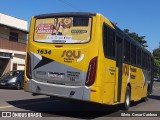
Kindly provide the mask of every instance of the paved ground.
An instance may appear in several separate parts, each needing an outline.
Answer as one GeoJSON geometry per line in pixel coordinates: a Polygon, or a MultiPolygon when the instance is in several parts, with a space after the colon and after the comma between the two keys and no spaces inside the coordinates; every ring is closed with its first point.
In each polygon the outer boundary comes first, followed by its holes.
{"type": "MultiPolygon", "coordinates": [[[[53,117],[34,118],[34,120],[48,120],[52,119],[61,120],[66,119],[71,120],[78,119],[90,119],[107,120],[105,119],[116,120],[118,119],[123,120],[123,119],[130,120],[136,120],[134,119],[141,120],[148,120],[152,119],[155,120],[159,120],[160,118],[154,117],[156,118],[147,117],[143,118],[141,117],[137,118],[133,117],[110,117],[124,112],[125,111],[120,110],[120,106],[107,106],[96,104],[86,103],[76,102],[72,103],[67,100],[62,100],[54,98],[55,99],[50,99],[49,97],[45,96],[33,96],[29,93],[27,93],[22,90],[5,89],[0,88],[0,111],[16,111],[21,112],[21,113],[26,111],[31,112],[37,112],[41,111],[42,115],[52,116],[53,117]],[[88,116],[92,117],[88,118],[88,116]],[[81,112],[84,111],[86,112],[81,112]],[[113,111],[115,112],[110,112],[113,111]]],[[[149,97],[149,101],[145,102],[140,101],[135,103],[131,105],[130,111],[160,111],[160,82],[156,82],[154,85],[154,90],[153,94],[149,97]]],[[[5,120],[11,119],[12,120],[17,120],[17,118],[2,118],[5,120]]],[[[28,120],[28,118],[22,118],[24,119],[28,120]]]]}

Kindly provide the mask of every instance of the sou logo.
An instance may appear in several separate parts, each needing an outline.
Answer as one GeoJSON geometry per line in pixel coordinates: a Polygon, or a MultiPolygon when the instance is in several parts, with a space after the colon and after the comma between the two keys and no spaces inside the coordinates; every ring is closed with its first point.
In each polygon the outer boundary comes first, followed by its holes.
{"type": "Polygon", "coordinates": [[[78,60],[76,61],[79,62],[83,60],[84,56],[84,54],[81,54],[81,51],[77,51],[77,53],[74,49],[73,51],[71,50],[64,50],[61,56],[62,57],[70,58],[74,58],[78,60]]]}

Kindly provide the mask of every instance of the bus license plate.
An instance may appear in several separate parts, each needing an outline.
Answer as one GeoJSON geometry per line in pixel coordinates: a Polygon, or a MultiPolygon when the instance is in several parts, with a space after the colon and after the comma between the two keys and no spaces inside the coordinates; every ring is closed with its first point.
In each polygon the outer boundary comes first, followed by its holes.
{"type": "Polygon", "coordinates": [[[63,73],[59,73],[49,72],[48,75],[49,78],[55,78],[64,79],[65,74],[63,73]]]}

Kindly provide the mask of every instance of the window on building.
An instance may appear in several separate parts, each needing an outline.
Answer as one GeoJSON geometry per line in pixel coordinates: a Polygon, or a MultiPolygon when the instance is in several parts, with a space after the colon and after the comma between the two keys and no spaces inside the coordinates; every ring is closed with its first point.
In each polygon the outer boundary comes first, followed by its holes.
{"type": "Polygon", "coordinates": [[[17,64],[15,62],[13,65],[13,70],[17,70],[17,64]]]}
{"type": "Polygon", "coordinates": [[[131,64],[134,64],[135,66],[136,62],[136,47],[135,46],[131,44],[131,64]]]}
{"type": "Polygon", "coordinates": [[[129,63],[130,61],[130,42],[125,39],[124,42],[124,61],[129,63]]]}
{"type": "Polygon", "coordinates": [[[10,32],[9,40],[14,41],[18,41],[18,33],[14,32],[10,32]]]}
{"type": "Polygon", "coordinates": [[[107,27],[104,25],[103,32],[103,41],[104,51],[105,57],[114,58],[115,58],[115,34],[113,30],[111,28],[107,27]]]}

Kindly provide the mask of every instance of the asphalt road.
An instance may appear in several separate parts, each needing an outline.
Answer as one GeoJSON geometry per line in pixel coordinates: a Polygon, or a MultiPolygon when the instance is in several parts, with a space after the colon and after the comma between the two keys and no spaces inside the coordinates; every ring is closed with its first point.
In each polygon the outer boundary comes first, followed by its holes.
{"type": "MultiPolygon", "coordinates": [[[[27,114],[24,112],[34,113],[32,112],[40,113],[46,117],[39,118],[41,117],[35,118],[33,119],[36,120],[46,120],[50,119],[63,120],[69,119],[67,120],[82,119],[93,119],[104,120],[108,119],[113,120],[117,120],[117,117],[111,117],[122,113],[126,113],[126,112],[120,109],[121,105],[111,106],[97,104],[89,103],[75,102],[71,102],[68,100],[54,98],[52,99],[47,96],[32,96],[32,94],[31,93],[27,93],[22,90],[18,90],[2,88],[0,90],[0,111],[3,112],[5,111],[14,113],[12,112],[16,111],[22,115],[23,114],[27,114]]],[[[129,111],[133,111],[131,113],[134,111],[160,111],[160,82],[155,82],[154,85],[154,91],[147,102],[140,101],[132,104],[129,111]]],[[[135,120],[135,119],[144,120],[142,119],[147,120],[153,119],[154,120],[159,120],[160,118],[156,117],[146,117],[144,118],[140,117],[134,118],[136,117],[118,117],[118,119],[135,120]]],[[[7,120],[9,119],[13,120],[12,119],[16,120],[19,119],[15,116],[16,117],[8,118],[2,118],[1,116],[0,120],[3,119],[7,120]]],[[[28,120],[28,118],[23,118],[23,120],[28,120]]],[[[39,115],[41,114],[36,114],[39,115]]]]}

